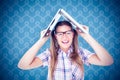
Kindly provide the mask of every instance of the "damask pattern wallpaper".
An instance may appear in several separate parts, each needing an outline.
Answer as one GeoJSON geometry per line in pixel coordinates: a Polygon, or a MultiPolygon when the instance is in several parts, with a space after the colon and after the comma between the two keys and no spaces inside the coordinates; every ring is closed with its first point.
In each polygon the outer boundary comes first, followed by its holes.
{"type": "MultiPolygon", "coordinates": [[[[46,28],[48,28],[47,27],[54,16],[58,9],[62,8],[63,9],[67,12],[77,21],[82,24],[89,26],[90,32],[90,33],[100,44],[106,48],[113,57],[114,58],[114,62],[115,63],[110,66],[94,66],[96,65],[86,66],[85,64],[85,80],[119,80],[120,73],[120,46],[120,1],[118,0],[0,0],[0,80],[46,80],[47,76],[47,67],[40,67],[35,69],[29,70],[20,70],[17,66],[18,62],[25,52],[39,39],[40,35],[40,31],[46,28]]],[[[93,51],[89,45],[80,37],[79,38],[79,45],[92,51],[93,51]]],[[[49,47],[49,41],[47,41],[38,54],[39,54],[47,48],[49,47]]]]}

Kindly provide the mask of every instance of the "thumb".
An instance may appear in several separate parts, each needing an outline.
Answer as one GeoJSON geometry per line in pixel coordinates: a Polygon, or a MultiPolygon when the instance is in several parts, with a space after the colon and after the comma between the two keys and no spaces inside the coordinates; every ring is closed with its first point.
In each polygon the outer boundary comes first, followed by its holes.
{"type": "Polygon", "coordinates": [[[47,37],[51,36],[50,35],[50,32],[52,31],[46,29],[40,32],[40,38],[47,37]]]}

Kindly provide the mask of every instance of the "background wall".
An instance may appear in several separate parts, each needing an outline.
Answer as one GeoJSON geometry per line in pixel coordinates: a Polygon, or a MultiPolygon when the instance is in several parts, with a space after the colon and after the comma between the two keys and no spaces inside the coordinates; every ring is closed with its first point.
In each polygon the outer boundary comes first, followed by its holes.
{"type": "MultiPolygon", "coordinates": [[[[23,55],[39,38],[39,32],[47,27],[50,22],[55,14],[59,8],[62,8],[67,12],[76,20],[80,23],[87,25],[90,29],[90,34],[102,45],[108,50],[113,57],[114,59],[114,64],[110,66],[105,67],[95,66],[94,65],[88,66],[85,65],[85,80],[117,80],[119,79],[120,65],[120,46],[119,48],[120,42],[120,1],[118,0],[0,0],[0,80],[46,80],[47,74],[47,67],[30,70],[26,71],[18,69],[17,65],[19,60],[23,55]]],[[[79,45],[92,51],[92,50],[88,44],[80,37],[79,38],[80,43],[79,45]]],[[[49,47],[49,41],[47,41],[47,43],[42,47],[42,51],[41,49],[38,54],[44,50],[49,47]]]]}

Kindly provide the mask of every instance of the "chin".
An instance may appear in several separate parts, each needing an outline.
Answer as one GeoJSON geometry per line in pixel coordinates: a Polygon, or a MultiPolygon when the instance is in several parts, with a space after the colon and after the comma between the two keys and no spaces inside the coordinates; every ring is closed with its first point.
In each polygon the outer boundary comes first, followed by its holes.
{"type": "Polygon", "coordinates": [[[70,45],[62,45],[61,48],[64,49],[69,49],[70,45]]]}

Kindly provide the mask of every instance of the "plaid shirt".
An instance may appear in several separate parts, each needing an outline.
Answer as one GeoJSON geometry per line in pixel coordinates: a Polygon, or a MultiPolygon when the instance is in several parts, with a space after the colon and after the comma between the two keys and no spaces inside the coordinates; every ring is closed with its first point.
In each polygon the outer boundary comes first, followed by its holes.
{"type": "MultiPolygon", "coordinates": [[[[74,64],[73,65],[69,57],[70,53],[71,55],[72,49],[73,48],[70,48],[67,53],[63,52],[60,48],[58,51],[58,62],[56,68],[54,72],[54,78],[52,79],[57,80],[84,80],[84,75],[82,76],[79,75],[83,74],[80,70],[78,66],[74,64]]],[[[89,51],[85,49],[81,48],[79,48],[78,52],[84,64],[85,64],[89,65],[88,60],[88,58],[94,53],[92,53],[89,51]]],[[[43,64],[43,66],[49,66],[50,56],[50,52],[47,48],[47,50],[37,56],[38,57],[42,60],[43,64]]]]}

